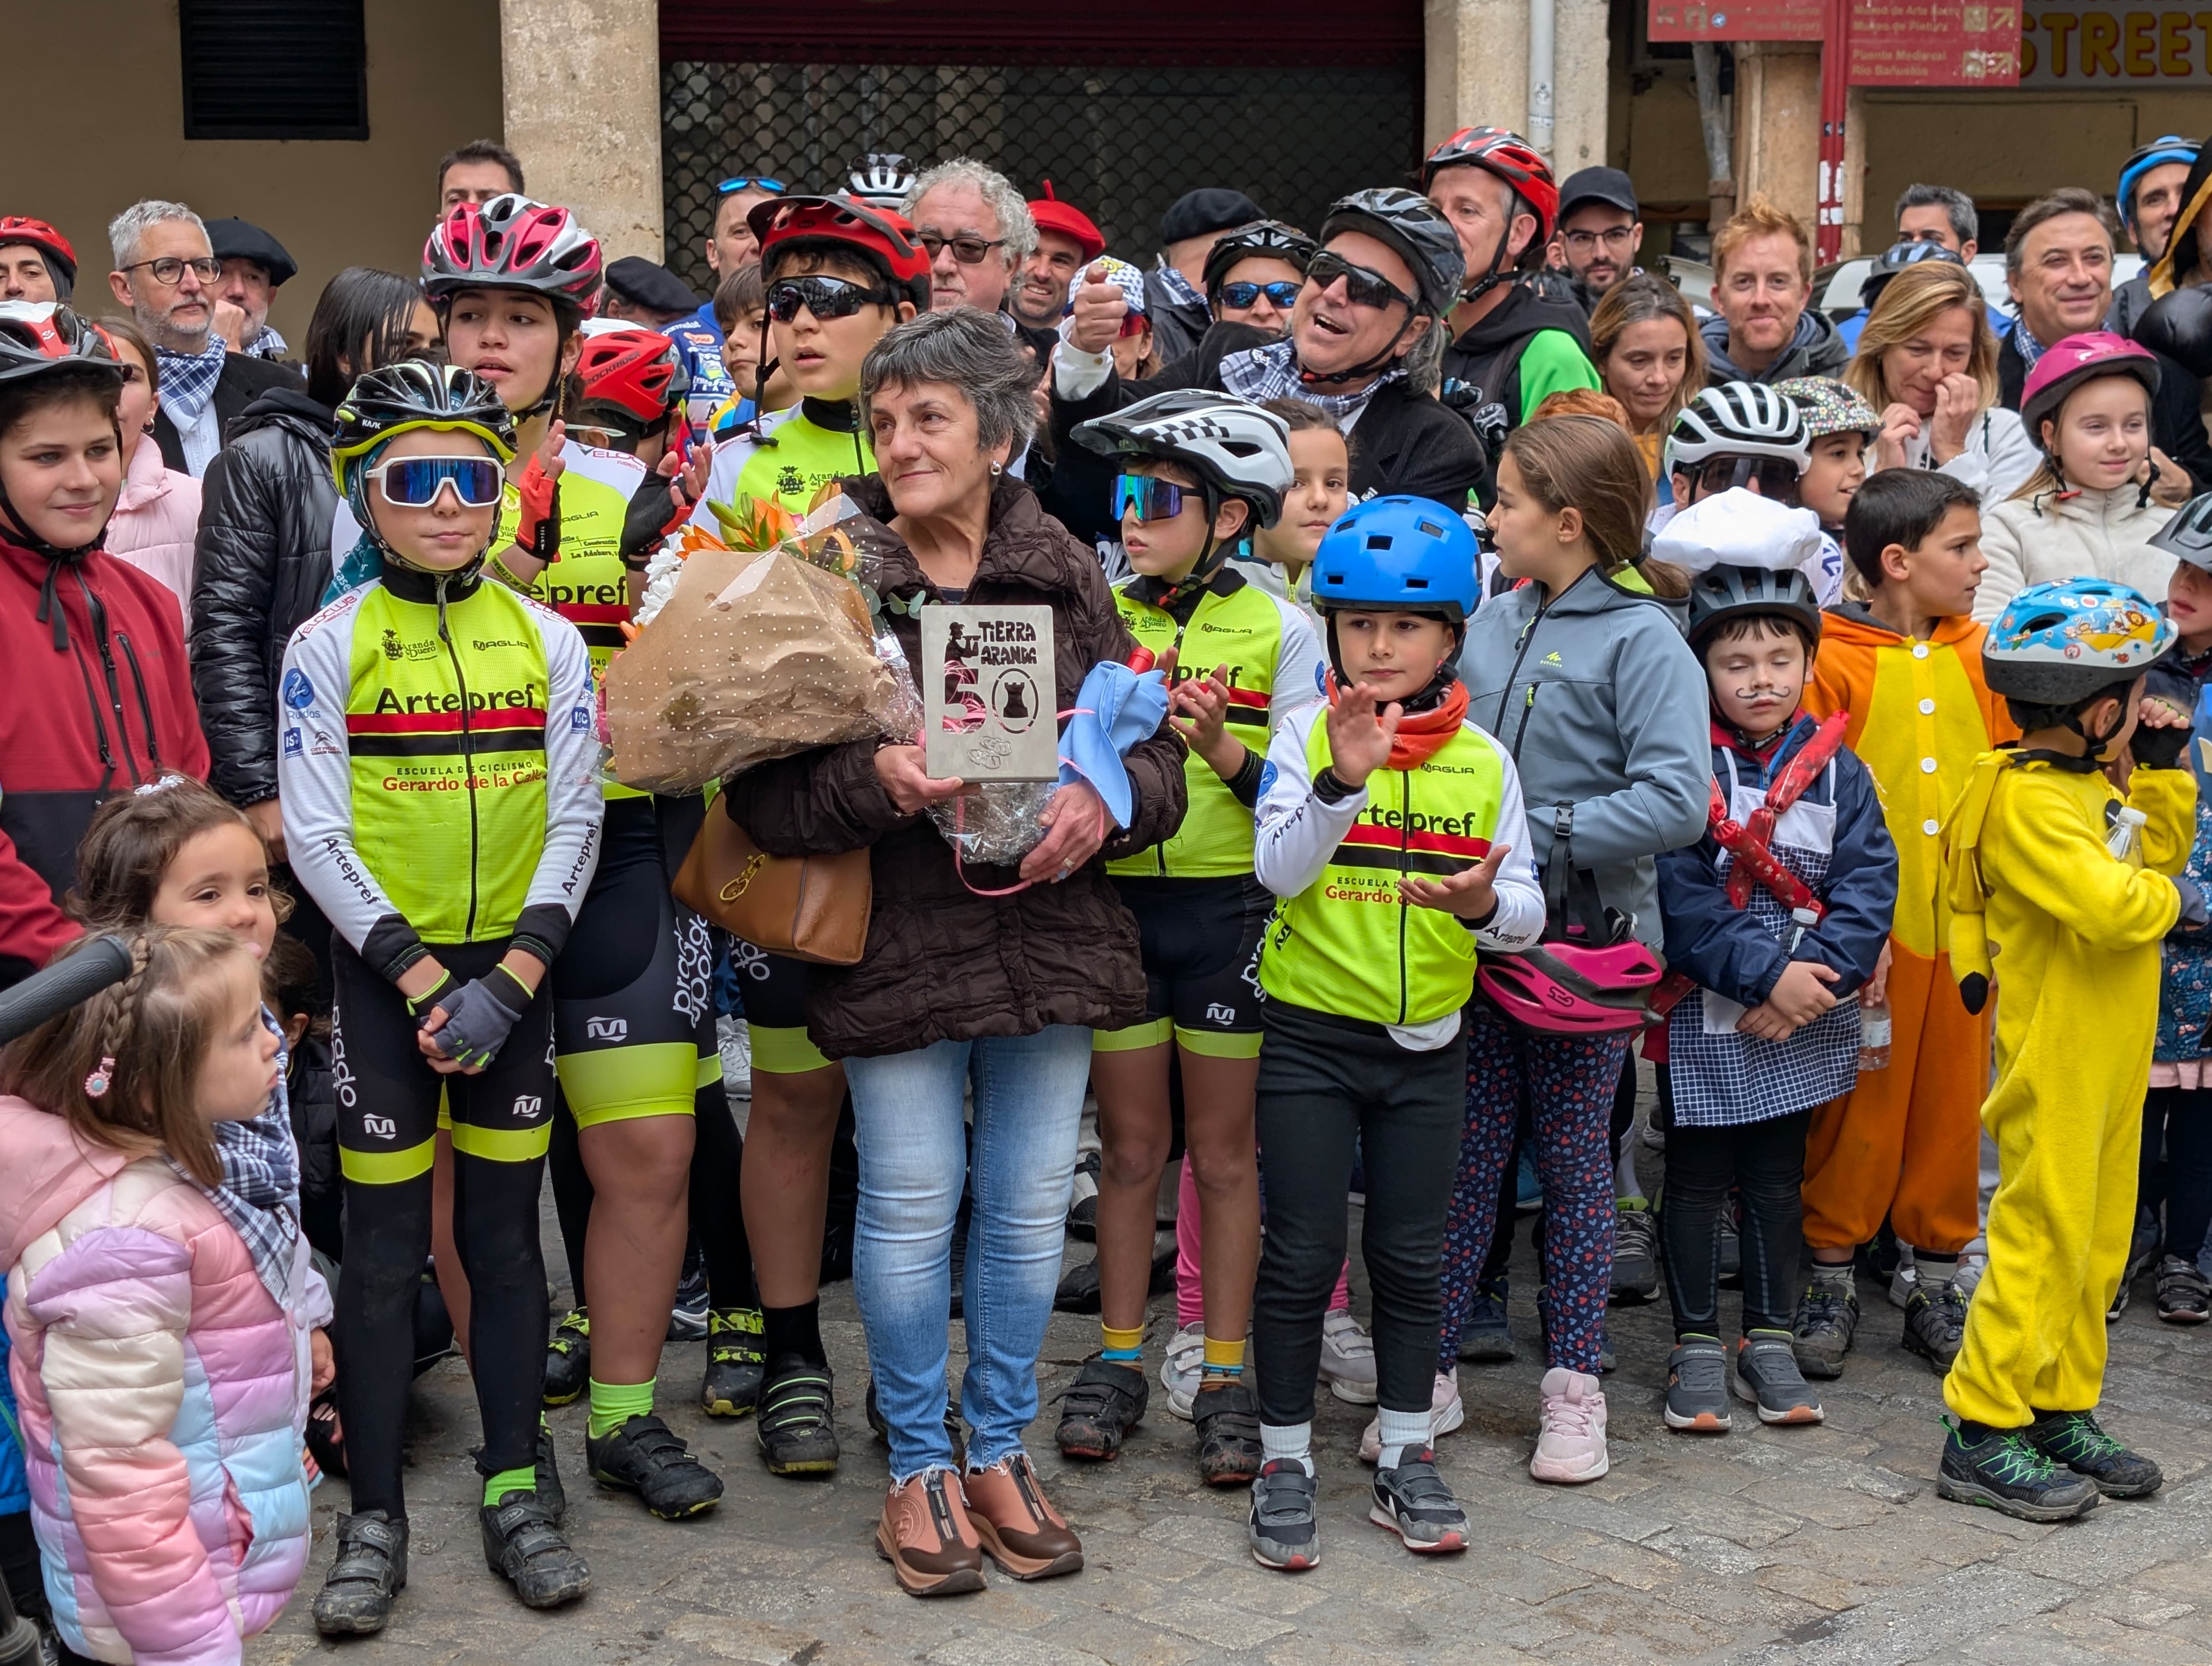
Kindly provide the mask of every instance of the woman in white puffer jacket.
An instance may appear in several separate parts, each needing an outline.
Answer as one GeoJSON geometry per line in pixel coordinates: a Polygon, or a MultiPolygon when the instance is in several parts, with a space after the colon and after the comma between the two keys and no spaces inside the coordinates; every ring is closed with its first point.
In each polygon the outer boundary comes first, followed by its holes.
{"type": "Polygon", "coordinates": [[[2148,543],[2172,513],[2153,500],[2151,404],[2160,372],[2156,358],[2142,347],[2106,331],[2069,336],[2041,356],[2023,389],[2022,417],[2039,441],[2043,461],[2033,475],[2008,500],[1984,512],[1982,547],[1988,562],[1972,609],[1976,620],[1989,623],[2017,591],[2030,585],[2084,577],[2113,580],[2152,596],[2164,596],[2174,560],[2148,543]]]}

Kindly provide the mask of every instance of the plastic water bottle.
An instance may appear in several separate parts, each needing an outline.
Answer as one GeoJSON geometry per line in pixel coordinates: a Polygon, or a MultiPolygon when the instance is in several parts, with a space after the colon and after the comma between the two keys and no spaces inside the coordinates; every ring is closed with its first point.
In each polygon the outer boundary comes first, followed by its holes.
{"type": "Polygon", "coordinates": [[[1886,999],[1879,1005],[1870,1005],[1863,991],[1860,996],[1862,1039],[1858,1061],[1858,1072],[1865,1073],[1887,1069],[1891,1062],[1893,1015],[1886,999]]]}
{"type": "Polygon", "coordinates": [[[2132,806],[2122,806],[2107,834],[2107,848],[2114,857],[2138,867],[2144,864],[2139,831],[2148,820],[2145,812],[2132,806]]]}
{"type": "Polygon", "coordinates": [[[1787,947],[1787,952],[1793,958],[1807,931],[1819,924],[1821,917],[1818,911],[1809,907],[1800,907],[1790,911],[1793,927],[1787,947]]]}

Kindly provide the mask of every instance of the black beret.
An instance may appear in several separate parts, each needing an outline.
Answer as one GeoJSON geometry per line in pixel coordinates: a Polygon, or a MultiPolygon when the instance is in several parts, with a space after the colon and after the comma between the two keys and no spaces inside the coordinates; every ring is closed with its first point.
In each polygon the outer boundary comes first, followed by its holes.
{"type": "Polygon", "coordinates": [[[298,273],[297,264],[278,240],[265,230],[240,218],[208,219],[204,223],[213,256],[219,259],[242,258],[260,265],[270,272],[272,289],[281,286],[298,273]]]}
{"type": "Polygon", "coordinates": [[[606,286],[628,302],[655,311],[666,312],[696,311],[701,304],[699,297],[664,266],[641,257],[631,256],[616,259],[605,268],[606,286]]]}
{"type": "Polygon", "coordinates": [[[1209,187],[1191,191],[1176,200],[1164,215],[1158,227],[1161,241],[1167,245],[1239,227],[1266,217],[1262,210],[1244,193],[1230,188],[1209,187]]]}

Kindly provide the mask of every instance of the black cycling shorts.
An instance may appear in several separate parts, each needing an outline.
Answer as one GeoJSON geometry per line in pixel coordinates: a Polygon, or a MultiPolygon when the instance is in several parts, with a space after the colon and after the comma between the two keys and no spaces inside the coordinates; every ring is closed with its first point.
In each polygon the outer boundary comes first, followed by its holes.
{"type": "MultiPolygon", "coordinates": [[[[396,988],[368,968],[343,939],[332,939],[334,1000],[331,1049],[342,1173],[356,1183],[394,1185],[429,1173],[443,1096],[455,1151],[495,1162],[523,1163],[544,1158],[549,1146],[555,1083],[551,1003],[543,988],[526,1010],[491,1065],[477,1075],[437,1073],[416,1046],[416,1020],[396,988]]],[[[502,941],[430,946],[436,959],[461,983],[488,975],[507,949],[502,941]]]]}
{"type": "Polygon", "coordinates": [[[1252,875],[1210,879],[1115,877],[1113,883],[1138,922],[1146,988],[1146,1022],[1121,1031],[1097,1032],[1093,1046],[1102,1051],[1129,1050],[1163,1043],[1172,1037],[1191,1052],[1232,1057],[1257,1057],[1264,1000],[1258,979],[1259,953],[1276,900],[1252,875]]]}
{"type": "Polygon", "coordinates": [[[606,805],[599,867],[554,972],[556,1054],[563,1101],[580,1128],[639,1117],[693,1114],[698,1086],[719,1075],[719,1054],[714,1044],[711,992],[713,951],[706,922],[672,898],[656,800],[612,800],[606,805]]]}

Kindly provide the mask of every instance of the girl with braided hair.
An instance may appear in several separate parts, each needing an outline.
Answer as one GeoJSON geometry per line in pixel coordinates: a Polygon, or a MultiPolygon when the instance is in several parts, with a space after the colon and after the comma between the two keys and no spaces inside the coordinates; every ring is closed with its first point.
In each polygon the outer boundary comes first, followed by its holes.
{"type": "Polygon", "coordinates": [[[15,1182],[0,1200],[0,1256],[9,1267],[6,1305],[42,1572],[63,1657],[153,1663],[227,1657],[276,1619],[303,1572],[311,1533],[301,1440],[311,1383],[308,1246],[295,1231],[282,1254],[240,1230],[226,1204],[217,1128],[262,1115],[281,1075],[278,1035],[264,1021],[257,956],[228,931],[149,927],[133,935],[131,975],[0,1052],[0,1164],[15,1182]]]}

